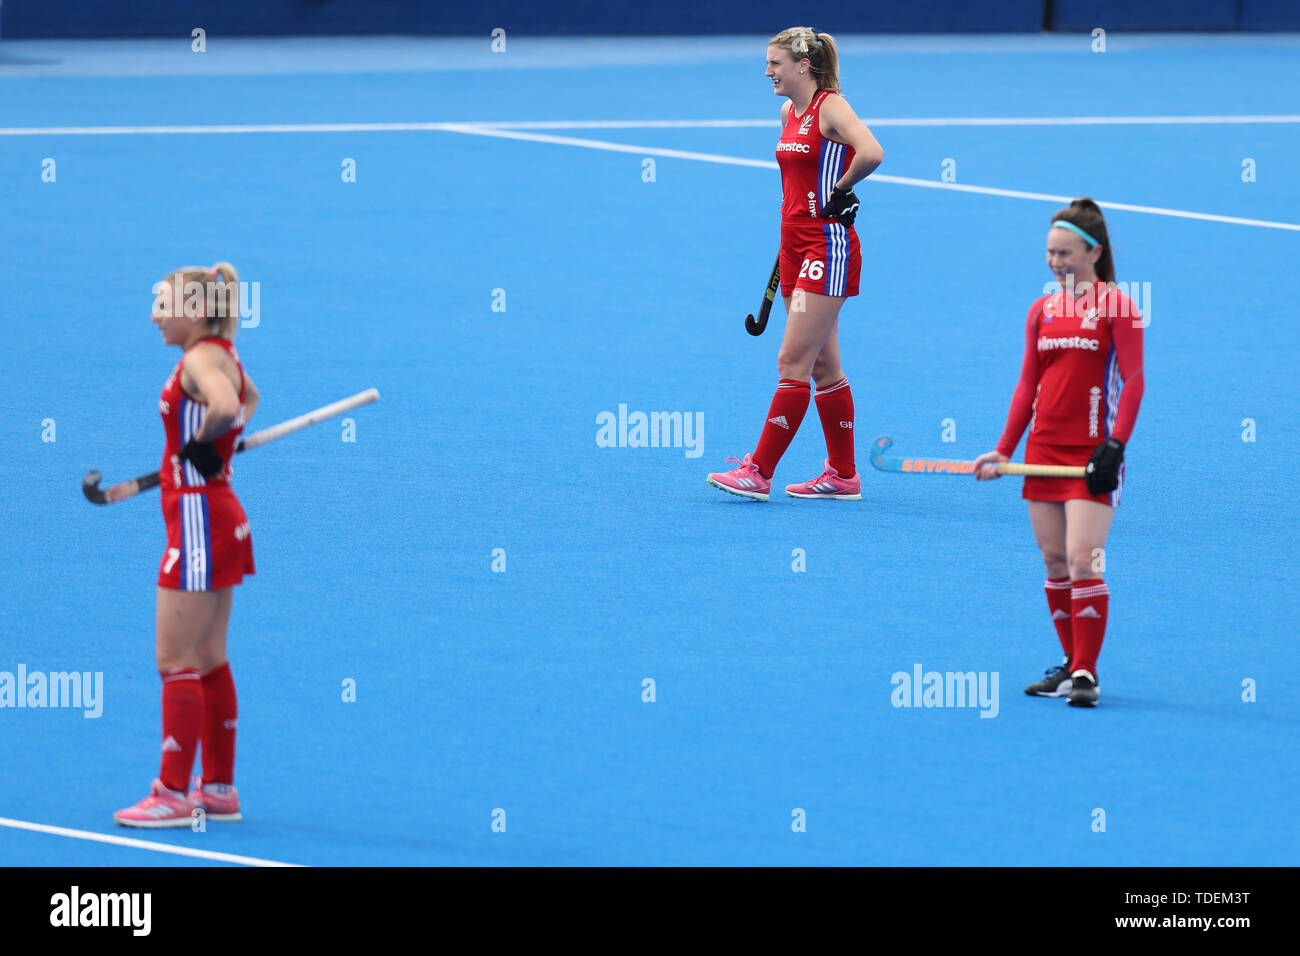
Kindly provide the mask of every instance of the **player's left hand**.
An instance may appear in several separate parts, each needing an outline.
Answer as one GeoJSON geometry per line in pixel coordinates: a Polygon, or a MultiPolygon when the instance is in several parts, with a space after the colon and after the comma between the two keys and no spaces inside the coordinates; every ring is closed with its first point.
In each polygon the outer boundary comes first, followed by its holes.
{"type": "Polygon", "coordinates": [[[224,467],[224,462],[212,443],[200,442],[190,439],[182,449],[179,455],[180,459],[190,461],[205,479],[210,479],[220,475],[224,467]]]}
{"type": "Polygon", "coordinates": [[[842,225],[848,227],[853,225],[860,203],[858,198],[852,190],[847,191],[834,187],[827,202],[823,207],[819,215],[822,219],[837,218],[842,225]]]}
{"type": "Polygon", "coordinates": [[[1119,482],[1119,469],[1122,464],[1125,446],[1124,442],[1110,437],[1095,448],[1085,468],[1085,482],[1090,493],[1094,495],[1105,494],[1115,490],[1119,482]]]}

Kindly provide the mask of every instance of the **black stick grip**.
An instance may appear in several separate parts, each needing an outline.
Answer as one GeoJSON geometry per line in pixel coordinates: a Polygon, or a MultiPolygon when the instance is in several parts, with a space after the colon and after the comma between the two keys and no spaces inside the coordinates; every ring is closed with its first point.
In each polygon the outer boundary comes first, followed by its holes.
{"type": "Polygon", "coordinates": [[[760,307],[758,321],[754,320],[753,314],[747,315],[745,323],[746,329],[752,336],[760,336],[766,328],[775,297],[780,285],[779,256],[773,268],[769,282],[765,292],[763,301],[760,307]]]}
{"type": "Polygon", "coordinates": [[[100,505],[107,504],[122,500],[159,485],[160,481],[160,473],[156,471],[103,489],[99,487],[102,477],[99,471],[90,471],[83,480],[83,495],[92,503],[100,505]]]}

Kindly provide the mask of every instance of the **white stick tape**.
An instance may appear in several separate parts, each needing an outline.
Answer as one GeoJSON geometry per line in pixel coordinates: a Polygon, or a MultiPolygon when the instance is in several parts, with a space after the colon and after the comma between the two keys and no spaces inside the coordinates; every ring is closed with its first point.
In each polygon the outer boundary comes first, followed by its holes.
{"type": "Polygon", "coordinates": [[[292,419],[257,432],[243,439],[239,450],[250,450],[363,405],[378,401],[379,395],[377,389],[371,388],[360,393],[325,406],[292,419]]]}

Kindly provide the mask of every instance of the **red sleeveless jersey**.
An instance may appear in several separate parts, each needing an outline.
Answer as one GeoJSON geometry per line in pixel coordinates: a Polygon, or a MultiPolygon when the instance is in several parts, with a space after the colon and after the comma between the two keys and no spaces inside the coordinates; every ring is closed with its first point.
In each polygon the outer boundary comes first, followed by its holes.
{"type": "Polygon", "coordinates": [[[220,475],[206,480],[189,461],[180,461],[179,452],[199,430],[203,423],[207,406],[184,392],[180,382],[183,357],[165,382],[159,402],[166,438],[162,466],[160,470],[160,487],[162,492],[206,490],[214,485],[229,489],[231,474],[230,460],[244,425],[245,386],[242,368],[232,342],[220,337],[204,337],[200,342],[216,344],[226,349],[240,370],[241,380],[239,392],[240,410],[235,425],[212,443],[226,464],[220,475]]]}
{"type": "MultiPolygon", "coordinates": [[[[823,137],[819,130],[819,109],[826,97],[840,94],[822,90],[817,92],[803,114],[797,114],[792,104],[776,150],[776,156],[782,175],[783,195],[782,214],[784,220],[814,220],[829,198],[833,188],[848,168],[856,154],[852,147],[823,137]]],[[[839,221],[833,218],[818,221],[823,223],[839,221]]]]}

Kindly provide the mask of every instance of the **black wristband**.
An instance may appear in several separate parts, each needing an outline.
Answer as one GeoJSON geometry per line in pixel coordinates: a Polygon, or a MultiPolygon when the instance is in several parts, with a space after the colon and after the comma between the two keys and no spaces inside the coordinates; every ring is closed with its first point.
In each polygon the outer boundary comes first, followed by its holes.
{"type": "Polygon", "coordinates": [[[832,191],[820,214],[820,218],[837,218],[843,226],[852,226],[860,204],[857,195],[851,190],[846,191],[838,187],[833,187],[832,191]]]}
{"type": "Polygon", "coordinates": [[[211,479],[221,474],[226,464],[211,442],[199,442],[191,438],[182,449],[179,455],[180,459],[189,461],[205,479],[211,479]]]}

